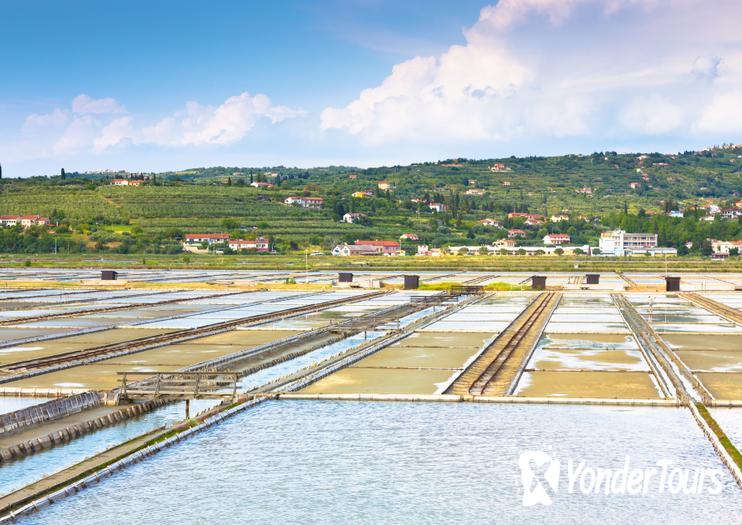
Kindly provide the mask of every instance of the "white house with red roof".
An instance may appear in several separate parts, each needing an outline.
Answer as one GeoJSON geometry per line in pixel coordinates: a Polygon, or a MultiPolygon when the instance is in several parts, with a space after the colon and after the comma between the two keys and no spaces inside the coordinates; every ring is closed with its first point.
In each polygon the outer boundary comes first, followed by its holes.
{"type": "Polygon", "coordinates": [[[543,243],[548,246],[561,245],[567,243],[571,241],[570,235],[566,234],[554,233],[544,235],[543,239],[543,243]]]}
{"type": "Polygon", "coordinates": [[[270,244],[267,238],[259,237],[253,240],[236,239],[228,241],[228,245],[230,249],[235,251],[250,250],[248,251],[266,252],[270,251],[270,244]]]}
{"type": "Polygon", "coordinates": [[[189,233],[184,236],[185,243],[193,245],[194,244],[199,244],[206,243],[210,245],[228,242],[230,237],[229,234],[223,233],[189,233]]]}
{"type": "Polygon", "coordinates": [[[292,196],[285,199],[284,202],[287,205],[295,205],[299,206],[303,208],[312,209],[321,209],[324,203],[324,199],[319,197],[310,197],[296,196],[292,196]]]}

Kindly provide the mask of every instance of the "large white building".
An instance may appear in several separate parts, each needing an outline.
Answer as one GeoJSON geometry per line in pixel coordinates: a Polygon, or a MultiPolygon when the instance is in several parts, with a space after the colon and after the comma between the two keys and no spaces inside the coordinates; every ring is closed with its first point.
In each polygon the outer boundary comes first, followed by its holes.
{"type": "Polygon", "coordinates": [[[622,230],[612,230],[614,231],[603,232],[600,238],[599,247],[602,254],[612,254],[618,256],[629,255],[633,253],[645,253],[657,247],[657,234],[647,233],[629,233],[622,230]]]}

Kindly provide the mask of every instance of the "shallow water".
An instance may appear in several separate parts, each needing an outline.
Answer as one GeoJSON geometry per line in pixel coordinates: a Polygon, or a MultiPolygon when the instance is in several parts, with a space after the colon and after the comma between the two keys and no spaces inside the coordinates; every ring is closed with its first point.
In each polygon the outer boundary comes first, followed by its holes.
{"type": "Polygon", "coordinates": [[[722,495],[661,495],[653,485],[647,495],[568,494],[566,468],[569,459],[586,461],[588,466],[620,469],[628,455],[632,467],[648,467],[665,458],[684,468],[720,468],[720,463],[688,412],[682,409],[457,404],[273,401],[254,408],[132,467],[95,486],[23,520],[19,523],[98,524],[104,515],[131,523],[189,524],[214,523],[482,523],[735,523],[742,512],[740,490],[724,470],[722,495]],[[518,455],[527,450],[546,450],[561,460],[560,484],[551,506],[523,507],[518,455]]]}
{"type": "MultiPolygon", "coordinates": [[[[62,470],[109,448],[152,430],[160,426],[174,423],[184,418],[184,404],[181,402],[165,406],[139,417],[128,420],[120,424],[102,429],[74,440],[63,446],[50,449],[0,467],[0,497],[55,472],[62,470]]],[[[196,400],[191,402],[191,414],[195,414],[217,403],[211,400],[196,400]]]]}
{"type": "Polygon", "coordinates": [[[0,414],[4,414],[12,412],[32,406],[44,403],[50,400],[49,398],[33,397],[14,397],[0,396],[0,414]]]}

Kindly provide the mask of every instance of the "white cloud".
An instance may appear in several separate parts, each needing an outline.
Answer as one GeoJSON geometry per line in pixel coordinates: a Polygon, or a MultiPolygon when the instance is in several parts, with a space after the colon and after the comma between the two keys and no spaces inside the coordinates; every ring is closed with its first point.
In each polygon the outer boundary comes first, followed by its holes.
{"type": "Polygon", "coordinates": [[[305,114],[302,110],[272,104],[267,96],[261,94],[253,95],[246,92],[230,97],[218,106],[203,105],[196,102],[188,102],[183,110],[160,119],[153,124],[136,127],[134,118],[126,113],[125,107],[112,98],[93,99],[84,94],[77,97],[71,102],[70,108],[58,108],[47,114],[34,114],[27,117],[23,127],[24,133],[40,138],[37,151],[41,157],[50,153],[65,154],[83,151],[101,153],[111,148],[128,144],[147,144],[171,146],[227,145],[240,141],[251,131],[259,120],[264,119],[274,124],[305,114]]]}
{"type": "Polygon", "coordinates": [[[69,111],[58,108],[55,108],[52,112],[45,114],[32,114],[26,117],[23,127],[24,133],[32,133],[62,127],[69,121],[69,111]]]}
{"type": "Polygon", "coordinates": [[[698,130],[712,131],[713,109],[708,109],[702,124],[693,125],[701,116],[701,109],[721,86],[728,90],[730,84],[742,92],[742,42],[729,27],[728,20],[742,16],[742,4],[723,0],[712,9],[698,0],[679,0],[671,4],[650,0],[500,0],[496,5],[484,7],[476,24],[464,31],[465,45],[454,45],[439,56],[411,58],[394,66],[391,72],[379,85],[362,90],[355,100],[342,107],[328,107],[321,113],[321,130],[341,130],[371,145],[426,142],[432,144],[477,140],[493,142],[519,139],[574,136],[615,139],[620,134],[657,135],[698,130]],[[698,19],[703,19],[704,35],[697,35],[698,19]],[[531,17],[548,23],[526,24],[531,17]],[[679,41],[676,35],[694,35],[679,41]]]}
{"type": "Polygon", "coordinates": [[[625,107],[620,117],[621,123],[628,129],[635,132],[646,134],[658,134],[667,133],[675,130],[682,124],[684,116],[681,108],[668,100],[657,96],[635,99],[625,107]]]}
{"type": "MultiPolygon", "coordinates": [[[[738,133],[742,132],[742,91],[738,90],[737,91],[720,93],[714,96],[709,103],[705,106],[697,123],[696,130],[701,133],[711,133],[715,132],[730,133],[738,133]]],[[[729,137],[733,139],[738,139],[738,137],[729,137]]]]}
{"type": "Polygon", "coordinates": [[[117,118],[105,125],[93,142],[94,150],[99,152],[118,145],[124,142],[130,141],[133,134],[132,127],[132,119],[128,116],[117,118]]]}
{"type": "Polygon", "coordinates": [[[490,26],[500,30],[505,29],[527,17],[532,12],[547,16],[551,24],[558,25],[562,23],[568,18],[575,6],[590,0],[499,0],[497,4],[484,7],[480,15],[479,24],[490,26]]]}
{"type": "Polygon", "coordinates": [[[100,129],[100,122],[93,117],[88,115],[84,115],[76,118],[70,123],[59,138],[53,143],[53,151],[57,154],[68,154],[79,150],[88,148],[94,141],[100,129]]]}
{"type": "Polygon", "coordinates": [[[126,108],[113,98],[108,98],[94,99],[85,94],[81,94],[73,99],[71,106],[72,111],[77,114],[117,114],[126,113],[126,108]]]}
{"type": "Polygon", "coordinates": [[[274,106],[267,96],[261,94],[253,95],[246,92],[239,95],[230,97],[217,107],[202,105],[196,102],[187,102],[185,110],[164,118],[153,125],[146,127],[134,138],[135,142],[151,143],[170,146],[203,145],[226,145],[241,141],[260,119],[264,118],[275,124],[287,119],[303,115],[304,111],[282,106],[274,106]]]}

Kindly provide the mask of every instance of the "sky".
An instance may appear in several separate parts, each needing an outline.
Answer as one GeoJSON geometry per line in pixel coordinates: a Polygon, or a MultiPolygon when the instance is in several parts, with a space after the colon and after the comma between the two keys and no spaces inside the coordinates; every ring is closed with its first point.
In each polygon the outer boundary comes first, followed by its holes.
{"type": "Polygon", "coordinates": [[[252,1],[128,0],[122,3],[93,0],[0,0],[0,160],[5,178],[93,170],[165,171],[205,166],[382,166],[460,157],[477,158],[614,151],[673,152],[742,141],[742,4],[739,0],[461,0],[378,0],[252,1]]]}

